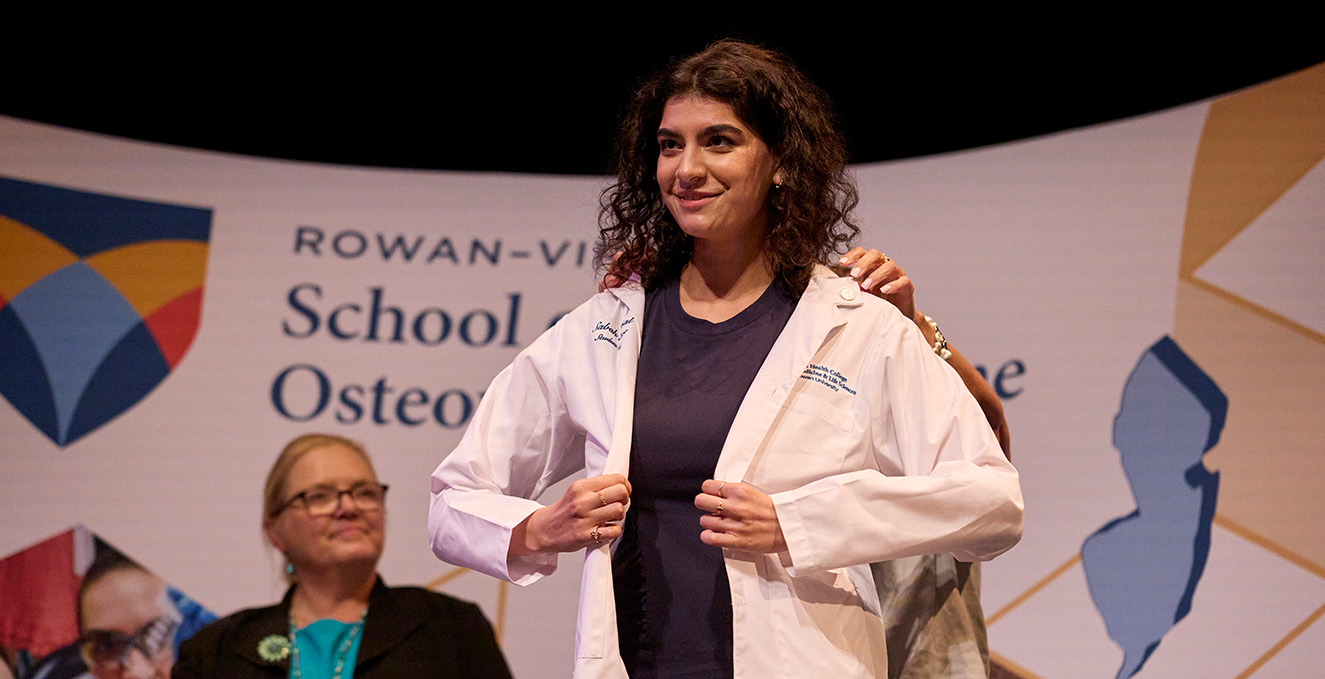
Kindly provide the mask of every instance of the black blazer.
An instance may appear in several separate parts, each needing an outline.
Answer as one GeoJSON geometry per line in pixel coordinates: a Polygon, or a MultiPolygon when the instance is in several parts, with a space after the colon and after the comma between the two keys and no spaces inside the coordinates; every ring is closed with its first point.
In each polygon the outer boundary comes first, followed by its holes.
{"type": "MultiPolygon", "coordinates": [[[[423,677],[463,677],[507,679],[511,676],[490,625],[476,605],[418,587],[387,588],[379,578],[372,591],[353,676],[357,679],[389,679],[423,677]]],[[[270,607],[242,610],[208,625],[181,645],[171,679],[284,679],[289,673],[288,658],[275,663],[263,660],[256,651],[261,640],[271,635],[287,636],[293,586],[279,604],[270,607]]]]}

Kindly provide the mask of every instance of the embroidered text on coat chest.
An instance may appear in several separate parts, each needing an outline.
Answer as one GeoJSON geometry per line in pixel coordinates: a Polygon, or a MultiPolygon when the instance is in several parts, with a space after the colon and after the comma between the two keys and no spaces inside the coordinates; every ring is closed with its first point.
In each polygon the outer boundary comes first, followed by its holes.
{"type": "Polygon", "coordinates": [[[621,323],[619,327],[614,327],[609,323],[605,321],[600,321],[596,323],[592,331],[592,341],[596,342],[601,341],[607,342],[619,350],[621,340],[622,342],[632,328],[635,318],[632,316],[621,323]]]}
{"type": "Polygon", "coordinates": [[[821,365],[809,364],[800,376],[800,379],[821,384],[835,392],[842,391],[854,396],[858,392],[847,385],[848,378],[835,370],[821,365]]]}

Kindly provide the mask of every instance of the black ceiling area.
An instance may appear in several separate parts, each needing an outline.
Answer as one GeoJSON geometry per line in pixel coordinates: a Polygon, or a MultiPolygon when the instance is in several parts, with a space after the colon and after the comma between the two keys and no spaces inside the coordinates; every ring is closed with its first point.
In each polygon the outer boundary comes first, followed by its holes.
{"type": "Polygon", "coordinates": [[[830,94],[846,133],[853,162],[885,161],[981,147],[1156,111],[1225,93],[1325,61],[1325,41],[1258,29],[1255,42],[1236,32],[1217,38],[1187,30],[1151,31],[1143,38],[1092,24],[1050,28],[1032,23],[968,21],[961,31],[935,24],[862,22],[855,27],[799,25],[794,19],[732,29],[689,16],[684,29],[669,26],[670,18],[656,17],[638,24],[571,28],[445,28],[399,36],[389,32],[238,39],[220,32],[111,34],[31,53],[8,68],[0,114],[89,131],[194,148],[312,162],[403,168],[603,175],[609,171],[614,132],[634,85],[675,57],[691,53],[717,37],[739,37],[784,51],[830,94]]]}

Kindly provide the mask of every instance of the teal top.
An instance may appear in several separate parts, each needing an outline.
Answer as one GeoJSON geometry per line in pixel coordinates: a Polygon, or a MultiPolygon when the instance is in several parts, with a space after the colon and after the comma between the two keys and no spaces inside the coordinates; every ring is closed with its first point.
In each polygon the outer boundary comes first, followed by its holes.
{"type": "MultiPolygon", "coordinates": [[[[362,622],[349,623],[323,618],[295,631],[295,642],[297,646],[299,663],[299,679],[333,679],[340,653],[348,638],[362,622]]],[[[346,654],[340,679],[348,679],[352,677],[362,635],[361,631],[354,635],[346,654]]],[[[296,670],[292,658],[290,673],[292,679],[296,670]]]]}

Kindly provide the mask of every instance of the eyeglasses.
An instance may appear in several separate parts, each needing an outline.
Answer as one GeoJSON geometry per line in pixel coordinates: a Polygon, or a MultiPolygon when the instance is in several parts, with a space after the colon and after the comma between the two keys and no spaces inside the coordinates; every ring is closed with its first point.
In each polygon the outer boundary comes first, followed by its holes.
{"type": "Polygon", "coordinates": [[[329,515],[335,512],[340,505],[342,496],[349,495],[360,510],[376,510],[381,508],[388,488],[386,484],[374,484],[364,483],[343,491],[330,486],[321,485],[314,486],[293,496],[273,512],[272,517],[280,514],[296,502],[301,502],[310,515],[315,516],[329,515]]]}
{"type": "Polygon", "coordinates": [[[89,668],[103,671],[111,671],[122,667],[126,661],[130,650],[137,648],[148,660],[171,644],[178,625],[177,621],[163,616],[149,622],[132,635],[104,630],[90,630],[79,639],[81,655],[89,668]]]}

